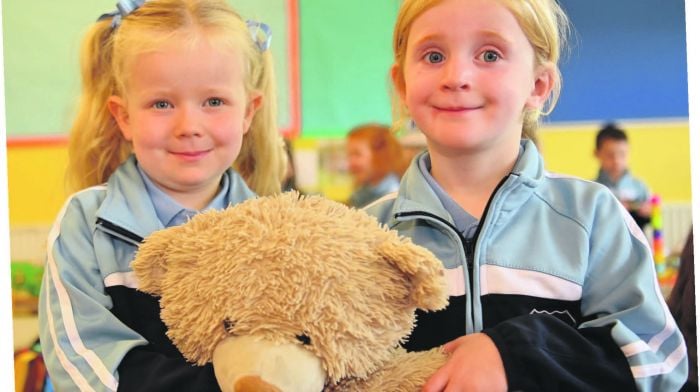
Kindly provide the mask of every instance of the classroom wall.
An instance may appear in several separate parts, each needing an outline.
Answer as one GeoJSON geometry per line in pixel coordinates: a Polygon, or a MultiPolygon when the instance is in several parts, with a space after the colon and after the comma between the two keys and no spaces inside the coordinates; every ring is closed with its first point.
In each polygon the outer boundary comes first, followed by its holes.
{"type": "Polygon", "coordinates": [[[10,226],[26,226],[50,224],[60,209],[67,196],[64,178],[64,171],[67,164],[67,151],[65,143],[7,147],[8,175],[8,190],[9,216],[10,226]]]}
{"type": "Polygon", "coordinates": [[[561,67],[564,82],[561,99],[550,119],[554,121],[595,121],[612,119],[688,118],[687,67],[684,0],[560,0],[574,27],[568,47],[562,58],[561,67]]]}
{"type": "MultiPolygon", "coordinates": [[[[591,154],[595,129],[602,122],[616,118],[629,124],[633,172],[644,179],[667,200],[690,201],[690,187],[687,114],[688,110],[683,0],[561,0],[576,28],[571,51],[562,63],[564,82],[563,94],[541,137],[548,169],[589,178],[595,175],[596,167],[591,154]]],[[[84,7],[74,0],[75,6],[56,6],[53,0],[3,1],[7,116],[10,225],[51,223],[66,196],[63,190],[63,171],[66,160],[65,143],[17,143],[18,138],[41,136],[63,137],[70,122],[77,85],[77,40],[84,29],[98,14],[113,9],[113,2],[101,0],[84,7]],[[32,11],[37,7],[50,11],[39,13],[32,11]]],[[[399,0],[316,1],[280,0],[231,0],[235,4],[250,4],[250,13],[284,15],[292,4],[298,7],[298,43],[301,55],[297,78],[301,80],[301,136],[308,139],[342,138],[350,127],[362,121],[390,121],[387,71],[391,62],[391,35],[399,0]]],[[[273,48],[286,45],[289,35],[284,17],[273,17],[270,22],[281,26],[274,31],[273,48]]],[[[277,73],[288,76],[289,68],[283,64],[277,73]]]]}

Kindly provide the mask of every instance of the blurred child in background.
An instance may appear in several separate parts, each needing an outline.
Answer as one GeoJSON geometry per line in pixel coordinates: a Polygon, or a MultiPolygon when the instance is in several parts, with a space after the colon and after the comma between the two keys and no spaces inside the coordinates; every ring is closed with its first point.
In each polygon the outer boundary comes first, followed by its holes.
{"type": "Polygon", "coordinates": [[[630,213],[638,225],[642,228],[649,223],[651,210],[650,193],[646,185],[640,180],[631,175],[628,167],[629,145],[626,133],[616,123],[608,123],[597,133],[596,142],[595,157],[600,161],[600,170],[595,181],[607,186],[615,195],[630,213]]]}
{"type": "Polygon", "coordinates": [[[356,188],[350,197],[348,204],[355,207],[362,207],[387,194],[398,190],[400,178],[406,167],[406,162],[401,145],[391,132],[388,126],[377,124],[363,124],[352,129],[347,136],[347,146],[348,167],[356,188]]]}

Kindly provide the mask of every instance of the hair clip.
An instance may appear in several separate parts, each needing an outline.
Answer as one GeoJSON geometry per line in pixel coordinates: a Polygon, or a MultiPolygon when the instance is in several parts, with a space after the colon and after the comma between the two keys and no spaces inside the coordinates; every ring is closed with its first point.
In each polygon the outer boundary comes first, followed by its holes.
{"type": "Polygon", "coordinates": [[[272,34],[270,26],[264,23],[251,20],[247,20],[246,24],[250,32],[252,39],[261,52],[263,52],[269,49],[271,42],[272,34]]]}
{"type": "Polygon", "coordinates": [[[119,0],[117,4],[116,3],[117,10],[102,15],[96,20],[100,21],[105,19],[112,18],[111,26],[113,29],[118,27],[121,23],[122,18],[127,16],[142,5],[144,4],[145,0],[119,0]]]}

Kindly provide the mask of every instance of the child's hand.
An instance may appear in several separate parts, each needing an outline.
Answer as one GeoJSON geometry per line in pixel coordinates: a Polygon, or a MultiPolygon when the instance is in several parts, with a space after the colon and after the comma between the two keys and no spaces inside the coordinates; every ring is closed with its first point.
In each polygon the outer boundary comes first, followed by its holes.
{"type": "Polygon", "coordinates": [[[443,346],[445,353],[449,355],[448,362],[432,376],[423,387],[422,392],[459,391],[507,391],[507,381],[503,364],[498,350],[494,343],[486,334],[478,333],[469,335],[463,336],[448,343],[443,346]]]}
{"type": "Polygon", "coordinates": [[[647,218],[650,217],[651,213],[652,206],[650,202],[646,201],[641,203],[640,202],[637,212],[640,216],[647,218]]]}

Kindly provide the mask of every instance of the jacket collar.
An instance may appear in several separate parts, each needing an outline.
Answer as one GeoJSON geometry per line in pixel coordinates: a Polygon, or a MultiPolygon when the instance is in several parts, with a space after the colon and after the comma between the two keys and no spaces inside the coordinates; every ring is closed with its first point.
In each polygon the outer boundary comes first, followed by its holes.
{"type": "MultiPolygon", "coordinates": [[[[497,208],[507,211],[515,210],[528,200],[545,176],[544,165],[540,155],[532,141],[523,139],[521,143],[523,151],[505,182],[497,191],[492,204],[497,204],[497,208]]],[[[391,213],[393,217],[403,214],[420,212],[433,215],[454,224],[450,215],[446,210],[418,167],[418,161],[427,151],[421,153],[413,159],[406,173],[401,182],[399,196],[394,204],[391,213]]]]}
{"type": "MultiPolygon", "coordinates": [[[[144,238],[153,232],[165,228],[157,215],[142,178],[138,171],[135,157],[133,153],[115,172],[108,180],[106,197],[97,211],[97,217],[110,222],[132,233],[144,238]]],[[[229,168],[226,173],[229,177],[229,187],[225,197],[226,205],[233,205],[255,196],[238,173],[229,168]]]]}

